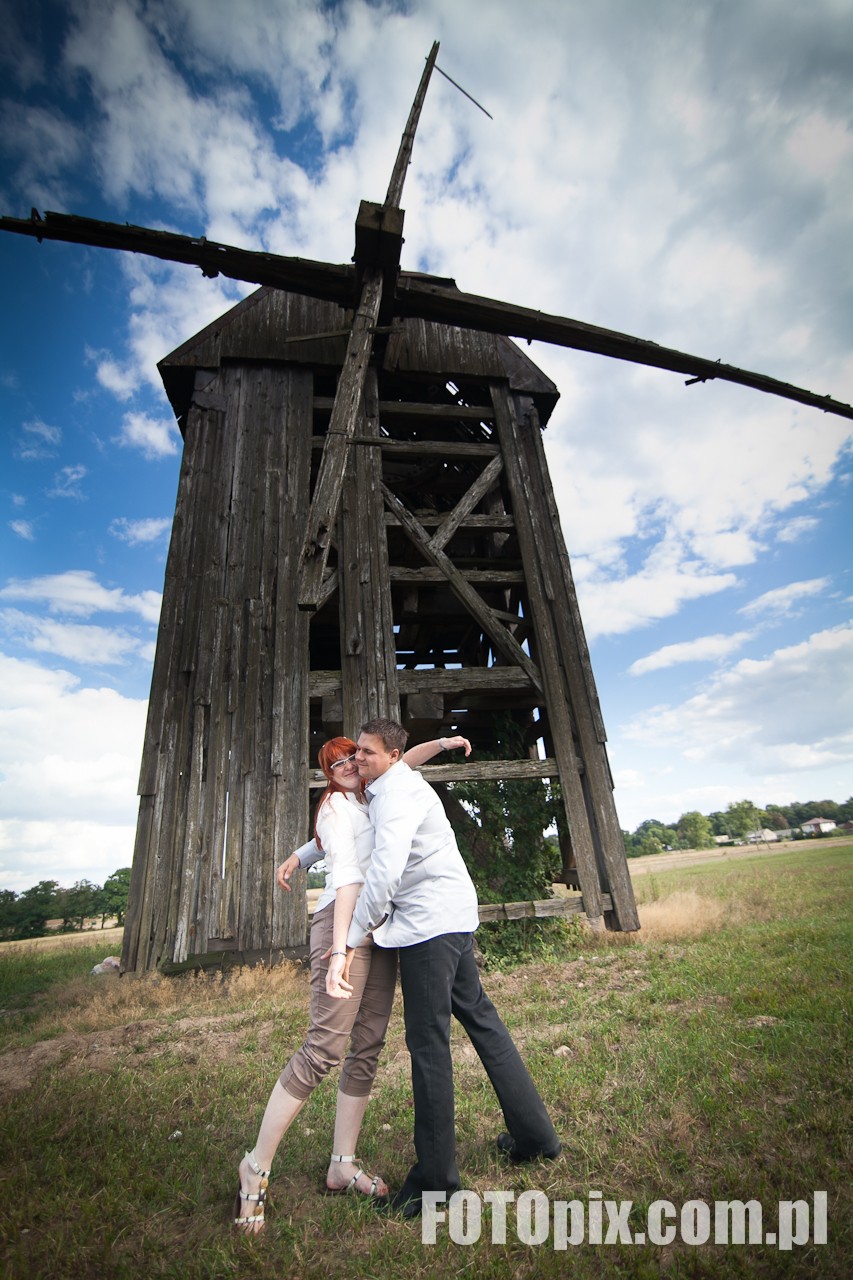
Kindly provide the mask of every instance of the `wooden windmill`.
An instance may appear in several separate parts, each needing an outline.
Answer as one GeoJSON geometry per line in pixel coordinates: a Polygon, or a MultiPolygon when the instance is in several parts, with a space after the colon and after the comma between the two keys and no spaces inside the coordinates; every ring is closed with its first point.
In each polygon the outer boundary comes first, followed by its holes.
{"type": "MultiPolygon", "coordinates": [[[[639,927],[613,797],[602,718],[541,439],[558,390],[508,336],[538,339],[688,374],[692,380],[723,378],[853,418],[851,407],[755,374],[595,327],[459,292],[452,281],[400,271],[403,181],[438,45],[427,60],[383,205],[362,202],[356,223],[354,264],[338,266],[246,251],[197,239],[55,214],[0,220],[0,228],[28,235],[141,252],[260,284],[262,288],[166,358],[159,366],[184,437],[184,452],[166,580],[140,779],[140,810],[122,967],[140,971],[226,953],[263,957],[305,941],[305,897],[274,891],[274,868],[307,834],[312,761],[322,740],[380,714],[402,719],[418,739],[459,730],[484,747],[496,712],[509,712],[526,731],[529,750],[521,759],[443,764],[425,770],[439,785],[459,779],[551,778],[560,782],[559,836],[565,882],[581,892],[564,906],[622,931],[639,927]]],[[[450,796],[454,820],[466,820],[450,796]]]]}

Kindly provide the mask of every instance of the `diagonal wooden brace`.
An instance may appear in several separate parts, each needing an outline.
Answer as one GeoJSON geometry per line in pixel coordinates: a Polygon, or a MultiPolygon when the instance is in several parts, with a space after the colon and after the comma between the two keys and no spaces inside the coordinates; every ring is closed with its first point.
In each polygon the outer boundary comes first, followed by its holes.
{"type": "Polygon", "coordinates": [[[324,573],[328,557],[330,537],[337,513],[345,474],[349,446],[361,416],[361,403],[365,377],[373,345],[374,333],[382,295],[383,276],[379,266],[366,267],[361,302],[354,319],[342,372],[339,381],[308,518],[302,557],[298,606],[301,610],[316,611],[319,605],[324,573]]]}
{"type": "Polygon", "coordinates": [[[540,671],[514,638],[505,628],[479,594],[465,579],[446,554],[433,546],[426,531],[415,518],[383,482],[381,487],[385,503],[396,516],[407,535],[428,561],[444,575],[451,589],[489,636],[495,647],[507,661],[522,668],[540,693],[543,687],[540,671]]]}

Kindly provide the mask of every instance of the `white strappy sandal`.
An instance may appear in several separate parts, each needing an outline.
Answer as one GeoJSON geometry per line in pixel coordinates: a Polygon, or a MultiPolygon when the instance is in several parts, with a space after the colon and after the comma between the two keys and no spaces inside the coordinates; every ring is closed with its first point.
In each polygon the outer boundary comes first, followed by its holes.
{"type": "Polygon", "coordinates": [[[241,1234],[250,1235],[259,1233],[264,1224],[265,1203],[267,1198],[267,1190],[269,1182],[270,1170],[263,1171],[254,1159],[254,1154],[247,1151],[246,1158],[253,1173],[260,1177],[260,1185],[257,1193],[251,1193],[243,1189],[241,1181],[235,1200],[233,1225],[241,1230],[241,1234]],[[242,1207],[241,1200],[253,1203],[257,1206],[252,1213],[245,1215],[241,1214],[242,1207]]]}
{"type": "MultiPolygon", "coordinates": [[[[326,1193],[330,1195],[342,1195],[353,1193],[364,1197],[376,1204],[387,1204],[390,1198],[389,1193],[378,1193],[377,1188],[380,1180],[378,1175],[372,1175],[359,1166],[348,1183],[344,1186],[339,1188],[331,1188],[326,1186],[326,1193]],[[369,1192],[361,1192],[358,1188],[358,1179],[363,1176],[371,1181],[369,1192]]],[[[345,1163],[358,1164],[358,1159],[356,1155],[340,1155],[332,1154],[331,1161],[345,1163]]]]}

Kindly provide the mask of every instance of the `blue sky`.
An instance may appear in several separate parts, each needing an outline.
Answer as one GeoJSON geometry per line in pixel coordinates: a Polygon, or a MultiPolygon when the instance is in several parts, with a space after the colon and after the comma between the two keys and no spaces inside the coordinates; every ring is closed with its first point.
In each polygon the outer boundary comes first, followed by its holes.
{"type": "MultiPolygon", "coordinates": [[[[492,123],[439,76],[432,80],[406,184],[404,267],[453,276],[462,289],[593,322],[852,401],[853,5],[847,0],[721,2],[717,0],[530,0],[304,3],[299,0],[34,0],[27,6],[0,0],[5,41],[0,53],[0,212],[21,217],[33,207],[156,226],[249,247],[337,262],[350,260],[358,199],[381,200],[426,53],[440,39],[439,64],[493,114],[492,123]]],[[[725,807],[732,800],[846,799],[853,791],[853,585],[850,572],[852,423],[738,387],[684,384],[683,377],[535,344],[528,351],[562,391],[545,441],[604,711],[622,826],[725,807]]],[[[181,447],[155,363],[249,291],[191,270],[104,251],[0,236],[3,293],[0,377],[3,435],[0,550],[0,886],[21,890],[42,878],[102,880],[131,859],[144,718],[181,447]]]]}

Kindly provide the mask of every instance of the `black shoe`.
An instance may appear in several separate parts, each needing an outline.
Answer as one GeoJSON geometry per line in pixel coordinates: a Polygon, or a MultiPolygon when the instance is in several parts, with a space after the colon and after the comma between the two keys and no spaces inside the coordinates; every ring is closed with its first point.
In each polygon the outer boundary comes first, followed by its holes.
{"type": "Polygon", "coordinates": [[[555,1159],[561,1154],[561,1145],[558,1140],[555,1146],[549,1148],[526,1151],[519,1148],[514,1138],[509,1133],[500,1133],[495,1141],[499,1152],[508,1158],[510,1162],[516,1165],[533,1161],[540,1158],[551,1160],[555,1159]]]}
{"type": "Polygon", "coordinates": [[[421,1216],[422,1212],[422,1202],[420,1196],[413,1196],[403,1191],[399,1191],[392,1196],[381,1199],[374,1197],[372,1202],[376,1210],[382,1213],[397,1215],[405,1219],[409,1219],[421,1216]]]}
{"type": "Polygon", "coordinates": [[[407,1192],[397,1191],[384,1206],[380,1206],[383,1210],[400,1216],[404,1219],[411,1219],[422,1216],[422,1201],[420,1196],[413,1196],[407,1192]]]}

